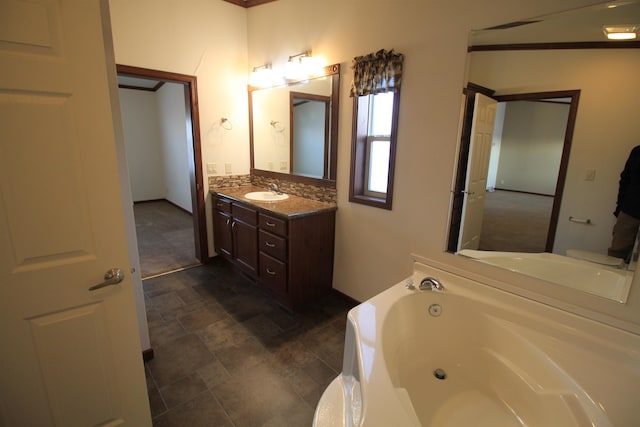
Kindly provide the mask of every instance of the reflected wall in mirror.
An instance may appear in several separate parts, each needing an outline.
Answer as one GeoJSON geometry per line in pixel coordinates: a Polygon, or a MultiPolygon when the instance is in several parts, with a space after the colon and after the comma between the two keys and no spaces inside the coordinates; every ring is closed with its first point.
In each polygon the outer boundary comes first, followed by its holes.
{"type": "MultiPolygon", "coordinates": [[[[454,191],[448,250],[465,254],[491,264],[622,302],[626,300],[632,274],[623,268],[609,265],[618,262],[606,256],[610,242],[620,173],[632,148],[640,143],[640,122],[634,116],[640,105],[640,80],[635,75],[640,64],[639,43],[634,41],[615,45],[603,40],[602,26],[617,22],[640,21],[640,6],[633,0],[609,9],[605,4],[528,20],[526,25],[473,32],[470,38],[467,81],[478,84],[468,92],[468,101],[475,100],[475,93],[483,93],[496,100],[505,100],[505,96],[551,92],[563,92],[579,94],[579,102],[575,109],[575,123],[571,133],[571,111],[562,106],[565,97],[557,95],[547,107],[562,111],[519,111],[517,124],[498,128],[518,138],[507,143],[489,165],[489,153],[506,135],[489,136],[489,151],[484,150],[486,158],[481,161],[474,158],[471,136],[475,132],[469,119],[467,128],[462,129],[457,181],[454,191]],[[493,239],[491,245],[473,244],[464,249],[465,216],[462,210],[483,212],[487,216],[470,222],[479,228],[479,236],[483,237],[490,219],[506,230],[508,221],[513,221],[514,234],[505,238],[497,234],[486,236],[485,243],[493,239]],[[540,199],[543,211],[553,207],[544,248],[524,249],[540,199]],[[594,283],[592,287],[578,285],[581,266],[593,267],[591,275],[599,275],[604,270],[619,273],[614,283],[594,283]],[[489,197],[480,199],[474,208],[468,199],[478,191],[469,184],[474,171],[467,167],[479,163],[484,164],[478,185],[489,197]],[[562,118],[567,116],[566,139],[558,167],[558,138],[549,136],[548,129],[562,127],[562,118]],[[494,213],[488,214],[483,204],[492,196],[504,196],[502,200],[491,200],[494,213]],[[553,252],[542,257],[529,255],[525,252],[553,252]],[[509,213],[508,205],[520,213],[521,219],[509,213]],[[547,262],[552,254],[555,265],[547,262]]],[[[476,102],[467,101],[464,115],[472,117],[476,102]]],[[[532,108],[521,103],[517,109],[532,108]]]]}
{"type": "Polygon", "coordinates": [[[335,64],[324,68],[324,74],[308,80],[292,82],[285,86],[261,89],[249,87],[251,162],[252,174],[273,177],[281,177],[291,181],[306,182],[335,188],[335,181],[337,161],[337,143],[340,64],[335,64]]]}
{"type": "Polygon", "coordinates": [[[291,172],[295,175],[323,179],[329,179],[330,138],[329,137],[331,97],[301,92],[290,91],[290,110],[291,114],[290,121],[291,132],[290,143],[290,158],[291,172]]]}

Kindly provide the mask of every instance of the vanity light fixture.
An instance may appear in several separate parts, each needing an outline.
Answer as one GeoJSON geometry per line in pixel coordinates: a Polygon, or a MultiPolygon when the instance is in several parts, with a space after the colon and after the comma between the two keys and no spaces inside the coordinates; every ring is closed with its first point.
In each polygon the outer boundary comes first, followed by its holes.
{"type": "Polygon", "coordinates": [[[313,57],[311,50],[310,50],[289,56],[288,61],[285,66],[285,76],[287,80],[305,80],[312,76],[318,75],[319,71],[322,67],[321,61],[318,57],[313,57]]]}
{"type": "Polygon", "coordinates": [[[254,67],[251,73],[250,78],[250,85],[257,87],[268,87],[272,86],[273,82],[273,76],[272,67],[271,63],[267,63],[260,66],[254,67]]]}
{"type": "Polygon", "coordinates": [[[609,40],[633,40],[637,38],[638,28],[640,26],[634,25],[618,25],[616,26],[613,25],[609,26],[604,26],[603,31],[606,36],[609,40]]]}

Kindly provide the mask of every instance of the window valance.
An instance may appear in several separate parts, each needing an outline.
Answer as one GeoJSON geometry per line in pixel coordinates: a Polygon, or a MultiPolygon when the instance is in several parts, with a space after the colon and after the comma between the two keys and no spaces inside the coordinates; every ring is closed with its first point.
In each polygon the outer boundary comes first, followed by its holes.
{"type": "Polygon", "coordinates": [[[350,97],[361,96],[394,91],[398,91],[401,83],[402,73],[403,55],[395,52],[382,49],[374,53],[354,58],[352,66],[354,73],[354,77],[351,88],[350,97]]]}

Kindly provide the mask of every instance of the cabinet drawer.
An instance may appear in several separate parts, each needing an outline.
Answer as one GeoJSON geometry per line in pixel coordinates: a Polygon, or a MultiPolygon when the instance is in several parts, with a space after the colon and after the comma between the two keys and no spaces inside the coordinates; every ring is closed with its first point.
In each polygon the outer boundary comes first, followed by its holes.
{"type": "Polygon", "coordinates": [[[229,213],[231,212],[231,201],[227,199],[219,197],[215,196],[217,197],[214,197],[214,209],[218,211],[229,213]]]}
{"type": "Polygon", "coordinates": [[[232,203],[232,215],[234,219],[237,219],[251,225],[256,225],[257,221],[257,211],[236,203],[232,203]]]}
{"type": "Polygon", "coordinates": [[[277,218],[263,214],[259,214],[259,227],[272,233],[277,234],[281,236],[287,236],[287,221],[277,218]]]}
{"type": "Polygon", "coordinates": [[[286,293],[287,289],[287,273],[286,268],[287,264],[276,259],[260,251],[259,263],[260,261],[260,273],[259,273],[261,282],[267,287],[271,289],[286,293]]]}
{"type": "Polygon", "coordinates": [[[260,230],[259,235],[259,250],[276,258],[283,261],[286,261],[286,246],[287,242],[285,238],[274,235],[263,230],[260,230]]]}

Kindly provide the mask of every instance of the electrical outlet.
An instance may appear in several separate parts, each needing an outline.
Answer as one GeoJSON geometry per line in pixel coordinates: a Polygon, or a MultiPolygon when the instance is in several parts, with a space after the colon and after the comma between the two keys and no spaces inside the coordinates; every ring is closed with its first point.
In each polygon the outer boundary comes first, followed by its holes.
{"type": "Polygon", "coordinates": [[[596,170],[594,169],[586,169],[585,178],[586,181],[593,181],[595,180],[596,170]]]}
{"type": "Polygon", "coordinates": [[[231,174],[232,172],[232,164],[230,163],[225,163],[225,173],[227,174],[231,174]]]}
{"type": "Polygon", "coordinates": [[[287,169],[287,162],[285,161],[281,161],[280,164],[280,170],[282,171],[286,171],[287,169]]]}
{"type": "Polygon", "coordinates": [[[207,166],[207,173],[210,174],[216,174],[217,172],[217,167],[216,163],[208,163],[207,166]]]}

